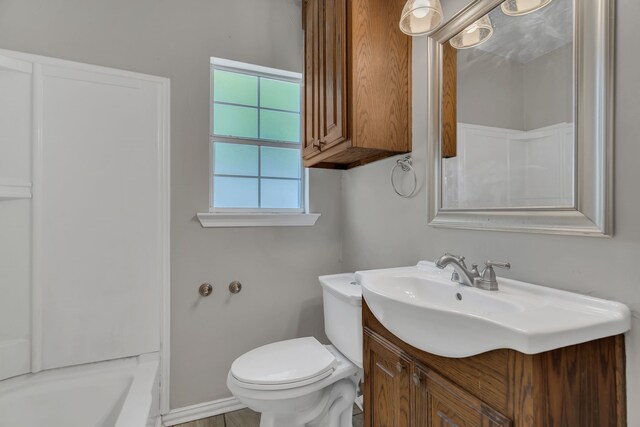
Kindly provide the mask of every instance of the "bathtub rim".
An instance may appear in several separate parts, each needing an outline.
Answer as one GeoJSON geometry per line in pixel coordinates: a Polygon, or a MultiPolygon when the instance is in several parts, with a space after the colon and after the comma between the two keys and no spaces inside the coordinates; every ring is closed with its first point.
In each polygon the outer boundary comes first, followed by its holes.
{"type": "Polygon", "coordinates": [[[159,351],[121,359],[117,359],[59,368],[21,375],[0,381],[0,400],[13,393],[23,392],[44,387],[49,387],[57,382],[77,381],[93,376],[103,376],[113,374],[118,374],[132,377],[126,392],[126,397],[120,410],[114,427],[127,427],[134,425],[147,426],[150,420],[160,416],[159,406],[153,414],[154,397],[158,402],[160,391],[157,381],[160,373],[160,356],[159,351]]]}

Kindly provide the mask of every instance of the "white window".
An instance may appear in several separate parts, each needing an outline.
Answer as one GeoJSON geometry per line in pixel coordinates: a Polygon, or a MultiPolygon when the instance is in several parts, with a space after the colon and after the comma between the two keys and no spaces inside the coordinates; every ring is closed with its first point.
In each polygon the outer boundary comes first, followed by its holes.
{"type": "Polygon", "coordinates": [[[285,212],[300,213],[305,211],[305,175],[301,159],[301,74],[215,58],[211,58],[211,128],[210,132],[211,154],[211,177],[210,212],[217,213],[285,212]]]}

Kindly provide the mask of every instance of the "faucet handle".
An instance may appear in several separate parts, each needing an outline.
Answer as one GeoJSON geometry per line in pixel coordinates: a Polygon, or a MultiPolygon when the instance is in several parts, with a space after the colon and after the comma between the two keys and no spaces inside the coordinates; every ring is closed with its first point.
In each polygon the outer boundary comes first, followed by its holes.
{"type": "Polygon", "coordinates": [[[485,267],[482,272],[481,277],[474,279],[474,285],[481,289],[493,291],[498,291],[498,285],[497,278],[494,271],[493,267],[496,267],[506,269],[510,269],[510,263],[495,262],[489,261],[485,261],[485,267]]]}
{"type": "Polygon", "coordinates": [[[509,270],[511,266],[509,262],[500,262],[486,261],[485,264],[486,267],[496,267],[505,269],[509,270]]]}
{"type": "Polygon", "coordinates": [[[497,282],[496,276],[493,267],[496,267],[506,269],[510,269],[510,263],[494,262],[490,261],[486,261],[485,264],[485,268],[484,268],[481,276],[483,281],[492,282],[490,283],[497,282]]]}

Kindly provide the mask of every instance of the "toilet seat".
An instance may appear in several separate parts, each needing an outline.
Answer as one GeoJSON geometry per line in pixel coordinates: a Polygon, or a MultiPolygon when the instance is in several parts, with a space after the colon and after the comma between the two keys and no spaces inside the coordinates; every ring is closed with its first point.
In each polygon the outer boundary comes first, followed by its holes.
{"type": "Polygon", "coordinates": [[[317,376],[306,379],[301,381],[297,381],[288,383],[272,384],[258,384],[245,382],[238,379],[234,377],[235,383],[240,387],[253,390],[258,390],[271,391],[292,389],[294,388],[301,387],[318,382],[332,375],[333,370],[331,369],[317,376]]]}
{"type": "Polygon", "coordinates": [[[236,381],[238,386],[249,389],[260,390],[281,390],[299,387],[317,382],[331,375],[337,366],[338,362],[335,356],[313,337],[307,337],[273,343],[255,349],[239,357],[232,365],[230,373],[236,381]]]}

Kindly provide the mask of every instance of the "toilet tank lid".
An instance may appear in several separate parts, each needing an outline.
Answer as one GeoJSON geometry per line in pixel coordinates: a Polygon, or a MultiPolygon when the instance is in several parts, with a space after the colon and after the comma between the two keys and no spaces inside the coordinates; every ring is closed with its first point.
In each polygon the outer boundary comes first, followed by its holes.
{"type": "Polygon", "coordinates": [[[360,306],[362,305],[362,292],[360,284],[356,281],[356,277],[354,273],[345,273],[343,274],[328,275],[320,276],[319,279],[320,283],[324,289],[339,298],[353,305],[360,306]]]}

